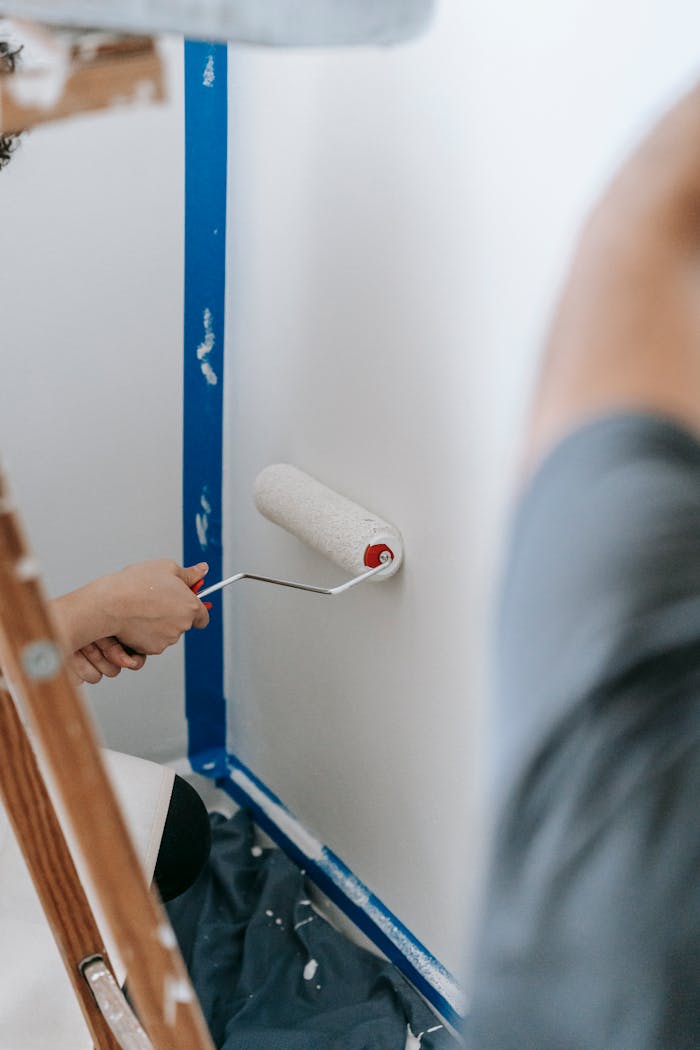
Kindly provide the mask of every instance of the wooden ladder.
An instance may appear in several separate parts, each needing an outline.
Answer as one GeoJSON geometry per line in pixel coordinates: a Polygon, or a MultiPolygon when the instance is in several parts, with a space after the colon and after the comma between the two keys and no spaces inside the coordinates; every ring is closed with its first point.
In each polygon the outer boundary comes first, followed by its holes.
{"type": "Polygon", "coordinates": [[[0,793],[97,1050],[213,1050],[213,1045],[162,904],[149,888],[104,767],[92,722],[65,668],[62,650],[36,570],[0,469],[0,793]],[[17,700],[28,717],[87,867],[98,902],[128,974],[129,992],[141,1020],[139,1024],[114,979],[103,941],[71,857],[16,704],[17,700]]]}

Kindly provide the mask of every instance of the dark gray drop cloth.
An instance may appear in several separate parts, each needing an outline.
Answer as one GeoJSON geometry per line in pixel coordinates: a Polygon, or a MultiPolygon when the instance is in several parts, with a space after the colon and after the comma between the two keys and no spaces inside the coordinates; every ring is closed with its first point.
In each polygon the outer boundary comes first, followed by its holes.
{"type": "MultiPolygon", "coordinates": [[[[408,1024],[416,1036],[440,1023],[395,967],[353,944],[311,909],[302,873],[280,850],[270,849],[254,855],[254,826],[249,815],[241,809],[230,819],[212,813],[212,850],[208,864],[193,887],[166,906],[218,1050],[405,1050],[408,1024]]],[[[421,1038],[421,1050],[455,1050],[456,1041],[442,1028],[421,1038]]]]}

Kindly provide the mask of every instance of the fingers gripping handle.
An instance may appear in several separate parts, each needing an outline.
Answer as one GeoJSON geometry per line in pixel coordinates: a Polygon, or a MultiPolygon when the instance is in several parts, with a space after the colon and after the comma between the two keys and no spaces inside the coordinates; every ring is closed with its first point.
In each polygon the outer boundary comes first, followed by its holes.
{"type": "MultiPolygon", "coordinates": [[[[190,588],[193,593],[198,597],[204,583],[204,579],[200,579],[194,584],[190,588]]],[[[211,602],[204,601],[203,604],[206,609],[211,610],[212,606],[211,602]]],[[[206,593],[210,593],[209,589],[206,593]]],[[[199,596],[203,597],[204,595],[199,596]]]]}

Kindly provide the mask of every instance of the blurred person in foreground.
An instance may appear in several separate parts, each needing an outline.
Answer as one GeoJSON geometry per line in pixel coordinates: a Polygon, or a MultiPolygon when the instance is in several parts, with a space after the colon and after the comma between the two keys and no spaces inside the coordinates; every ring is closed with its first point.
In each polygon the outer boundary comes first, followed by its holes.
{"type": "Polygon", "coordinates": [[[525,449],[525,474],[507,559],[497,630],[493,789],[494,824],[468,1024],[468,1046],[479,1050],[699,1050],[700,1036],[700,89],[698,85],[664,117],[621,170],[586,224],[552,325],[525,449]]]}

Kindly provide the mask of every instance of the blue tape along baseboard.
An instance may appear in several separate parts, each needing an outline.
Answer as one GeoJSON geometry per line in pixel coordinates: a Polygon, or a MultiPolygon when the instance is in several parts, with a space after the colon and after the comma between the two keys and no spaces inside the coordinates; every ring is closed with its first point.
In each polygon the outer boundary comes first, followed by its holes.
{"type": "MultiPolygon", "coordinates": [[[[183,515],[183,556],[185,565],[207,561],[210,582],[222,578],[222,461],[227,162],[228,85],[226,45],[187,41],[184,50],[185,74],[185,231],[184,328],[183,515]]],[[[218,775],[225,767],[226,725],[223,654],[223,616],[221,595],[212,595],[211,623],[205,631],[189,631],[185,637],[185,703],[188,726],[188,755],[195,771],[218,775]]]]}
{"type": "Polygon", "coordinates": [[[228,755],[229,775],[217,779],[217,784],[239,804],[251,812],[256,822],[307,874],[311,879],[397,967],[448,1023],[458,1028],[465,1013],[465,996],[463,990],[450,973],[383,903],[352,872],[333,852],[309,833],[274,794],[235,756],[228,755]]]}

